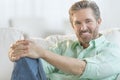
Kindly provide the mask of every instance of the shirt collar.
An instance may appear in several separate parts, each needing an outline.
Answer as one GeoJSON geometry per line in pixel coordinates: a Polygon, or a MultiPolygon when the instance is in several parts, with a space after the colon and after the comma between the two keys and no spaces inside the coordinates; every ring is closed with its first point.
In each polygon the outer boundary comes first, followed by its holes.
{"type": "MultiPolygon", "coordinates": [[[[96,47],[102,44],[104,44],[102,43],[106,40],[104,35],[100,34],[100,37],[97,38],[93,40],[91,40],[89,44],[91,45],[87,48],[92,47],[96,47]]],[[[82,47],[79,41],[77,41],[79,40],[75,41],[75,43],[73,47],[78,46],[76,45],[80,45],[81,49],[82,47]]]]}
{"type": "Polygon", "coordinates": [[[96,47],[100,45],[104,43],[103,42],[106,40],[104,35],[99,35],[101,36],[95,39],[90,41],[90,45],[94,45],[92,46],[96,47]]]}

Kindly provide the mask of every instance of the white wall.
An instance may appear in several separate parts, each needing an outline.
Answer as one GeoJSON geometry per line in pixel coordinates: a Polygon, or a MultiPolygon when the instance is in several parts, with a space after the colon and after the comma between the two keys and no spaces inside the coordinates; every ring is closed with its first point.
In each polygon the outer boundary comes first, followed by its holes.
{"type": "MultiPolygon", "coordinates": [[[[37,18],[41,19],[40,22],[41,24],[38,25],[38,28],[35,28],[35,26],[30,26],[27,30],[31,29],[31,30],[27,32],[33,32],[33,30],[40,30],[40,32],[44,33],[49,33],[54,34],[54,32],[57,33],[69,33],[71,32],[69,21],[68,10],[71,4],[74,4],[72,3],[80,0],[0,0],[0,27],[9,27],[9,20],[11,19],[22,18],[33,19],[37,18]]],[[[120,14],[119,7],[120,7],[119,5],[120,1],[118,0],[95,0],[100,7],[102,19],[103,19],[103,22],[101,26],[101,29],[103,29],[111,27],[120,27],[120,22],[119,24],[120,19],[119,14],[120,14]]],[[[19,24],[15,27],[19,27],[21,29],[26,30],[25,27],[26,26],[18,26],[19,24]]],[[[38,33],[40,34],[42,33],[38,33]]],[[[29,24],[29,21],[28,22],[29,24]]]]}
{"type": "Polygon", "coordinates": [[[101,12],[102,22],[103,22],[101,26],[101,29],[106,29],[114,27],[119,27],[120,29],[120,15],[119,17],[120,13],[120,9],[119,11],[120,3],[119,5],[120,1],[120,0],[103,0],[105,1],[101,0],[95,0],[98,4],[100,8],[101,12]]]}

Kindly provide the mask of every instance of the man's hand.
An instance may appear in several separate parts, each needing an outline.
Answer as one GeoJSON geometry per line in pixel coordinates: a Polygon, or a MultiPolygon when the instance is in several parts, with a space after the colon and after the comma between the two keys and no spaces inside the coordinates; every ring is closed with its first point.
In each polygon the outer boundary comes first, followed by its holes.
{"type": "Polygon", "coordinates": [[[9,52],[9,56],[10,60],[14,62],[14,61],[18,60],[23,57],[37,58],[38,58],[42,57],[45,51],[45,50],[32,41],[26,40],[20,40],[15,43],[11,45],[13,46],[11,46],[9,52]]]}

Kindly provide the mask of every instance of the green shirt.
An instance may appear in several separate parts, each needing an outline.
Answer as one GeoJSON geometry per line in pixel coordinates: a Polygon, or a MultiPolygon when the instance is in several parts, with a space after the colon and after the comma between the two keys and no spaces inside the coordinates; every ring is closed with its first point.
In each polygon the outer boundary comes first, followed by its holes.
{"type": "Polygon", "coordinates": [[[50,48],[50,50],[57,54],[64,56],[67,56],[75,58],[82,60],[86,60],[87,64],[85,70],[82,75],[78,76],[62,72],[63,71],[59,70],[53,66],[47,63],[46,61],[42,60],[43,62],[43,66],[48,78],[51,80],[115,80],[120,72],[120,48],[116,45],[106,40],[104,36],[102,36],[98,38],[89,42],[90,46],[88,48],[84,49],[80,44],[78,41],[67,40],[56,44],[54,47],[50,48]]]}

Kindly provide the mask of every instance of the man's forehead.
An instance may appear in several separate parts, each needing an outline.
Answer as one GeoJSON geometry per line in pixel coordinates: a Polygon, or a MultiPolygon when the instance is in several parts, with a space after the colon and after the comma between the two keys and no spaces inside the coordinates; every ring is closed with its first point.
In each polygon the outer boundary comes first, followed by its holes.
{"type": "Polygon", "coordinates": [[[95,18],[94,14],[93,13],[92,9],[88,8],[84,9],[82,9],[77,11],[74,13],[73,14],[72,18],[75,20],[82,20],[95,18]]]}

